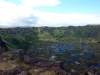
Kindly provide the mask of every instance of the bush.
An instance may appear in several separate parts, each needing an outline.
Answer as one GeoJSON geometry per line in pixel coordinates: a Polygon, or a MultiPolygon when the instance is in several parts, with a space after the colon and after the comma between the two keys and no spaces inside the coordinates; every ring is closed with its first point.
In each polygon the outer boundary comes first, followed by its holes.
{"type": "Polygon", "coordinates": [[[2,68],[1,70],[0,68],[0,72],[3,72],[2,68]]]}
{"type": "Polygon", "coordinates": [[[3,58],[4,57],[8,57],[9,56],[5,53],[2,53],[3,58]]]}
{"type": "Polygon", "coordinates": [[[22,61],[18,58],[17,58],[14,60],[18,63],[20,63],[22,61]]]}
{"type": "Polygon", "coordinates": [[[51,74],[49,75],[55,75],[57,74],[53,71],[49,73],[51,74]]]}
{"type": "Polygon", "coordinates": [[[11,56],[10,56],[6,59],[9,60],[13,60],[15,59],[11,56]]]}
{"type": "Polygon", "coordinates": [[[29,71],[28,70],[27,75],[33,75],[33,73],[29,71]]]}
{"type": "Polygon", "coordinates": [[[26,69],[26,65],[27,66],[24,62],[21,62],[19,63],[22,68],[26,69]]]}

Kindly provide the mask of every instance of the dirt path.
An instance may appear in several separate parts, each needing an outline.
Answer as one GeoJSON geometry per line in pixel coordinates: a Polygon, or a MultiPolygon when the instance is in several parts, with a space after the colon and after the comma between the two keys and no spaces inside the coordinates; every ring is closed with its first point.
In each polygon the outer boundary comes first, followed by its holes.
{"type": "Polygon", "coordinates": [[[10,60],[6,62],[1,61],[0,64],[0,70],[4,70],[2,71],[7,70],[17,67],[15,66],[18,66],[17,62],[16,64],[15,61],[10,60]]]}

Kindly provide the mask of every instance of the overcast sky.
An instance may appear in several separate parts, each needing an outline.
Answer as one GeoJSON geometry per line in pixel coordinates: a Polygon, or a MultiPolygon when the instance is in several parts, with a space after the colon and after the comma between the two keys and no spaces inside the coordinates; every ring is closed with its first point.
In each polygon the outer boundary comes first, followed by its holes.
{"type": "Polygon", "coordinates": [[[100,0],[0,0],[0,27],[10,27],[27,26],[58,26],[56,27],[61,26],[66,26],[71,25],[76,26],[90,24],[100,24],[100,0]]]}

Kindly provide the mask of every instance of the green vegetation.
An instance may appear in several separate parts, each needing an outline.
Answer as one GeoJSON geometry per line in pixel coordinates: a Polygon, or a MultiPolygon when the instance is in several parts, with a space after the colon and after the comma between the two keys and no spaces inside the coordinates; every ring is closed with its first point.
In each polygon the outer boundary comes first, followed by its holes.
{"type": "Polygon", "coordinates": [[[17,58],[14,60],[18,63],[20,63],[22,61],[18,58],[17,58]]]}
{"type": "Polygon", "coordinates": [[[28,70],[27,75],[35,75],[30,71],[29,72],[28,70]]]}
{"type": "Polygon", "coordinates": [[[14,58],[10,56],[6,58],[8,59],[6,60],[14,60],[14,58]]]}
{"type": "Polygon", "coordinates": [[[17,63],[24,69],[26,69],[27,65],[21,60],[18,58],[16,58],[15,61],[17,63]]]}
{"type": "Polygon", "coordinates": [[[8,57],[9,56],[5,53],[2,53],[3,58],[4,57],[8,57]]]}
{"type": "Polygon", "coordinates": [[[51,74],[49,75],[55,75],[57,74],[53,71],[49,73],[51,74]]]}
{"type": "Polygon", "coordinates": [[[3,72],[2,68],[1,70],[0,68],[0,72],[3,72]]]}
{"type": "MultiPolygon", "coordinates": [[[[45,41],[58,42],[62,41],[60,42],[64,42],[66,41],[70,42],[70,39],[72,43],[73,41],[71,40],[77,41],[78,39],[78,42],[83,42],[85,40],[87,42],[100,42],[100,25],[88,25],[86,26],[80,26],[76,27],[72,26],[64,27],[39,27],[23,28],[18,27],[16,28],[0,28],[0,35],[3,39],[5,43],[6,42],[8,48],[11,49],[23,49],[27,51],[27,50],[32,49],[32,46],[36,43],[40,41],[45,41]]],[[[1,46],[0,48],[1,50],[1,46]]]]}
{"type": "Polygon", "coordinates": [[[3,49],[0,45],[0,50],[2,50],[3,49]]]}
{"type": "Polygon", "coordinates": [[[7,46],[9,49],[23,49],[27,51],[31,44],[33,44],[38,41],[38,35],[36,31],[35,29],[34,31],[35,28],[30,29],[32,28],[7,28],[5,29],[0,29],[0,36],[4,39],[4,43],[5,41],[7,46]]]}
{"type": "Polygon", "coordinates": [[[27,66],[24,62],[19,62],[20,66],[24,69],[26,69],[26,65],[27,66]]]}
{"type": "Polygon", "coordinates": [[[2,57],[6,58],[6,60],[13,60],[15,59],[11,56],[9,56],[5,53],[2,53],[2,57]]]}

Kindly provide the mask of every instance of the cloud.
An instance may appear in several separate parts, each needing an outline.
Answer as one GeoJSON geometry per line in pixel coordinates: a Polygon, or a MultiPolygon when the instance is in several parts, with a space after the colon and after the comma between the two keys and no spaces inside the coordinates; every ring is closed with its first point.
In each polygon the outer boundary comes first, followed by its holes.
{"type": "Polygon", "coordinates": [[[53,6],[57,5],[61,3],[59,0],[21,0],[22,4],[23,4],[30,7],[43,6],[53,6]]]}
{"type": "Polygon", "coordinates": [[[14,26],[12,25],[17,26],[27,26],[36,25],[39,19],[38,17],[34,16],[34,14],[30,14],[30,16],[26,17],[19,17],[13,20],[10,24],[10,25],[14,26]]]}
{"type": "Polygon", "coordinates": [[[22,4],[18,5],[14,4],[15,3],[6,2],[2,0],[0,0],[0,27],[11,27],[26,26],[63,26],[74,25],[78,26],[77,25],[95,24],[100,24],[100,14],[89,14],[73,13],[68,13],[64,14],[49,12],[45,12],[37,11],[30,7],[26,7],[28,6],[22,4]]]}
{"type": "Polygon", "coordinates": [[[74,13],[66,14],[52,13],[40,13],[39,17],[42,19],[40,23],[41,24],[43,24],[51,26],[51,25],[54,26],[59,26],[72,25],[80,25],[93,24],[100,24],[100,14],[84,14],[74,13]]]}
{"type": "Polygon", "coordinates": [[[17,19],[27,25],[34,24],[36,24],[38,22],[38,18],[32,14],[28,17],[20,18],[17,19]]]}
{"type": "Polygon", "coordinates": [[[2,0],[0,0],[0,27],[11,27],[24,26],[28,25],[29,27],[32,23],[32,25],[37,23],[38,21],[38,17],[34,15],[33,11],[34,13],[35,11],[28,7],[23,5],[19,5],[17,6],[16,4],[8,2],[6,2],[2,0]]]}

